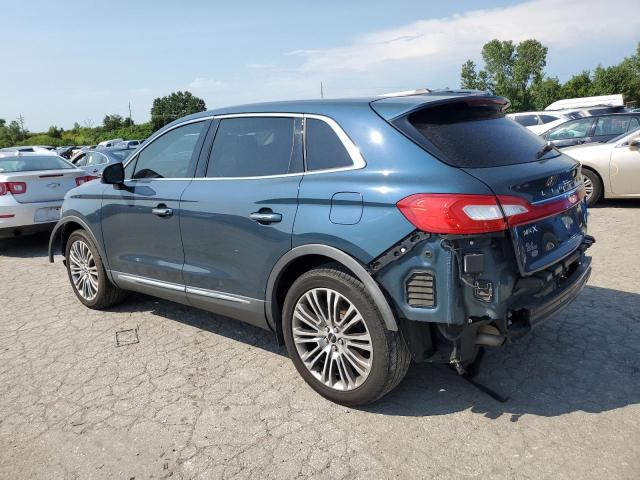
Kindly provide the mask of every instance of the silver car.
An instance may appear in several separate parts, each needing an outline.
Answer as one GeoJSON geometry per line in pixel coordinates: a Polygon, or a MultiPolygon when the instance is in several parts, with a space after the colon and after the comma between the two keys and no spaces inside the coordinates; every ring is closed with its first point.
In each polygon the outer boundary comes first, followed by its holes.
{"type": "Polygon", "coordinates": [[[623,134],[604,143],[594,143],[564,148],[562,152],[578,160],[582,165],[582,172],[588,204],[593,205],[601,198],[611,199],[616,198],[640,198],[640,127],[631,132],[623,134]]]}
{"type": "Polygon", "coordinates": [[[60,210],[65,194],[73,188],[96,178],[77,168],[68,161],[56,155],[18,152],[0,152],[0,239],[41,231],[53,227],[60,217],[60,210]]]}

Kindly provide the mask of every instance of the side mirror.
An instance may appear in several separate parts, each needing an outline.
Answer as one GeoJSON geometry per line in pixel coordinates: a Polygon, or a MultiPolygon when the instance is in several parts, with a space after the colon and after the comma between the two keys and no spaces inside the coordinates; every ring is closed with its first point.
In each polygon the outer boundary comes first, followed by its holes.
{"type": "Polygon", "coordinates": [[[115,163],[108,166],[103,170],[102,175],[102,183],[116,185],[122,185],[124,182],[124,176],[125,178],[124,169],[122,163],[115,163]]]}
{"type": "Polygon", "coordinates": [[[635,136],[629,139],[628,144],[629,147],[632,148],[636,148],[640,147],[640,135],[636,136],[635,136]]]}

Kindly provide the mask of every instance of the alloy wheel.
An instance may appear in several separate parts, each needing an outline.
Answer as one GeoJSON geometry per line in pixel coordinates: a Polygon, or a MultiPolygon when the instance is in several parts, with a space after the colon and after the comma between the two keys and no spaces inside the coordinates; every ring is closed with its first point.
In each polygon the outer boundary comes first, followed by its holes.
{"type": "Polygon", "coordinates": [[[588,201],[592,197],[594,189],[594,187],[593,183],[589,177],[585,175],[582,175],[582,179],[584,187],[587,200],[588,201]]]}
{"type": "Polygon", "coordinates": [[[69,266],[73,283],[76,290],[85,300],[90,301],[94,299],[98,292],[99,280],[97,267],[89,246],[84,242],[80,240],[75,240],[71,246],[69,254],[69,266]]]}
{"type": "Polygon", "coordinates": [[[345,296],[334,290],[327,288],[314,288],[304,293],[298,300],[294,308],[292,322],[293,339],[299,356],[307,369],[321,382],[326,386],[341,391],[348,391],[359,387],[366,379],[371,371],[373,358],[373,348],[371,336],[362,316],[358,310],[345,296]]]}

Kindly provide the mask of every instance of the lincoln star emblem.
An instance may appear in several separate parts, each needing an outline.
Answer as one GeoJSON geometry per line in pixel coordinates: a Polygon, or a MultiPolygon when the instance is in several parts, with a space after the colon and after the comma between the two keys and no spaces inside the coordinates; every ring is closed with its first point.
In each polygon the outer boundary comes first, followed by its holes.
{"type": "Polygon", "coordinates": [[[545,186],[548,188],[552,186],[555,182],[557,177],[555,175],[551,175],[546,181],[545,186]]]}
{"type": "Polygon", "coordinates": [[[58,183],[54,183],[56,182],[47,184],[47,187],[50,188],[57,188],[61,185],[58,183]]]}

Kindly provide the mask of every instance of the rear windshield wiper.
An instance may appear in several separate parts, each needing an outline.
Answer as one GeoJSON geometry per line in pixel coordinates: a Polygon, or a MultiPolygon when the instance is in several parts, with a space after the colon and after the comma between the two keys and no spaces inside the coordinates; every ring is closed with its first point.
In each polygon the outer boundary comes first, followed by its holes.
{"type": "Polygon", "coordinates": [[[536,154],[536,158],[538,159],[542,158],[545,154],[554,149],[555,147],[551,142],[547,142],[536,154]]]}

